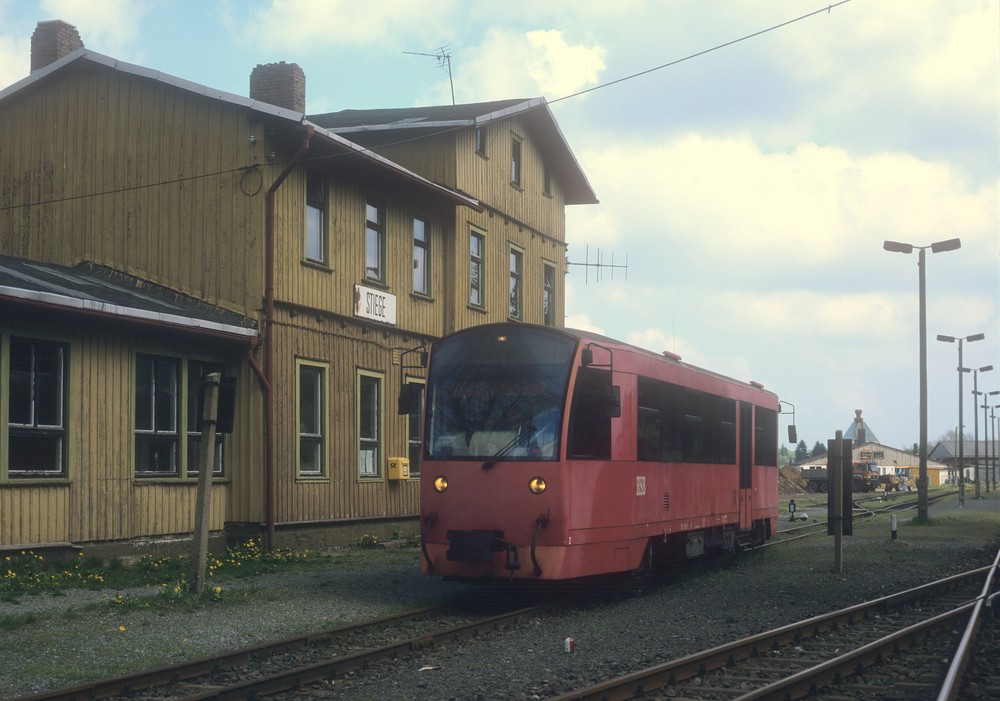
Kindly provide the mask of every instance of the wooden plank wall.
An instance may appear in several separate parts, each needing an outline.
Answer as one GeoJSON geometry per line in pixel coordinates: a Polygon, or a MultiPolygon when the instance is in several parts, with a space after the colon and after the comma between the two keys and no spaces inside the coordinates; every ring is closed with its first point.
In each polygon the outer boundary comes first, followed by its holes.
{"type": "MultiPolygon", "coordinates": [[[[175,354],[190,350],[193,342],[178,338],[169,339],[103,324],[74,324],[38,316],[31,318],[22,314],[18,323],[10,323],[10,314],[0,326],[0,334],[55,340],[68,344],[67,447],[68,479],[55,480],[0,480],[0,546],[68,541],[79,543],[172,535],[192,532],[196,485],[194,478],[152,480],[134,477],[134,360],[136,352],[175,354]]],[[[259,390],[244,374],[239,380],[248,400],[237,416],[234,432],[227,444],[227,476],[213,485],[210,528],[221,530],[227,521],[260,517],[260,499],[248,495],[260,487],[259,390]],[[237,500],[241,506],[237,511],[230,507],[237,500]]],[[[227,358],[234,366],[239,356],[230,351],[227,358]]],[[[200,356],[224,361],[225,354],[200,356]]],[[[210,352],[202,342],[201,352],[210,352]]]]}
{"type": "Polygon", "coordinates": [[[400,380],[398,354],[393,349],[412,347],[416,341],[414,337],[388,328],[319,314],[303,314],[281,309],[275,335],[277,365],[275,373],[276,404],[285,408],[276,418],[277,521],[283,523],[414,515],[419,512],[419,481],[395,482],[385,480],[386,457],[407,455],[406,417],[396,414],[396,402],[400,380]],[[296,358],[328,364],[327,393],[329,404],[325,428],[327,432],[327,471],[323,477],[298,477],[298,427],[296,423],[295,389],[297,384],[296,358]],[[383,436],[379,480],[361,479],[359,473],[356,381],[358,369],[379,372],[382,377],[382,416],[383,436]]]}
{"type": "Polygon", "coordinates": [[[13,165],[0,179],[1,201],[26,205],[0,213],[0,248],[5,254],[68,265],[87,260],[108,265],[204,299],[210,303],[246,313],[258,308],[262,292],[262,251],[264,191],[257,187],[256,171],[246,175],[235,168],[261,161],[264,189],[279,167],[267,165],[268,142],[262,124],[251,124],[242,110],[179,89],[106,69],[93,67],[54,78],[55,83],[0,105],[0,154],[13,165]],[[250,133],[256,133],[257,145],[250,145],[250,133]]]}

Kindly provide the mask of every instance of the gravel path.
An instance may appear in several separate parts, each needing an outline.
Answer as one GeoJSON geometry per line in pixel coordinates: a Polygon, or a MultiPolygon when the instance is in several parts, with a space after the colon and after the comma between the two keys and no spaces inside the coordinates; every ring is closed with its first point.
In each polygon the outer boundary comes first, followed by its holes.
{"type": "MultiPolygon", "coordinates": [[[[332,683],[316,697],[352,699],[484,699],[534,700],[708,647],[726,639],[746,635],[934,579],[989,560],[1000,529],[1000,499],[993,493],[958,510],[953,501],[930,508],[934,526],[910,526],[909,514],[899,517],[899,539],[889,539],[888,517],[855,524],[855,536],[845,539],[844,573],[832,574],[832,539],[822,536],[721,561],[687,567],[680,576],[613,587],[583,587],[560,613],[538,617],[524,625],[456,645],[422,651],[332,683]],[[566,637],[575,638],[575,652],[563,651],[566,637]]],[[[117,591],[23,597],[16,603],[0,603],[0,618],[26,616],[32,620],[0,634],[0,699],[202,655],[256,642],[373,617],[470,593],[490,599],[517,599],[516,591],[492,585],[477,587],[419,577],[417,550],[353,552],[318,570],[291,572],[223,582],[223,601],[188,611],[168,611],[160,607],[119,607],[111,602],[117,591]]],[[[123,592],[130,599],[155,595],[154,589],[123,592]]]]}

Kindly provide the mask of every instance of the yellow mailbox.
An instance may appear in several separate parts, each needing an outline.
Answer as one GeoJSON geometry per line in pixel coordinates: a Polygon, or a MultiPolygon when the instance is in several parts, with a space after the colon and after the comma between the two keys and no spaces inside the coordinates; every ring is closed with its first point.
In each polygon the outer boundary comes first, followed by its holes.
{"type": "Polygon", "coordinates": [[[409,459],[404,457],[390,457],[388,460],[387,476],[389,480],[410,480],[409,463],[409,459]]]}

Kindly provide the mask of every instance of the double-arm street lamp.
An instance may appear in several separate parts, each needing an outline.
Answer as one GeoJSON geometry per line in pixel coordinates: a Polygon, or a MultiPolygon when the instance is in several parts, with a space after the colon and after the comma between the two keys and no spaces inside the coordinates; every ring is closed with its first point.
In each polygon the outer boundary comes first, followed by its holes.
{"type": "Polygon", "coordinates": [[[992,433],[992,443],[994,447],[993,464],[990,469],[988,477],[992,475],[993,490],[997,491],[997,471],[998,455],[996,441],[996,426],[1000,418],[996,416],[995,409],[1000,408],[1000,404],[990,406],[990,429],[992,433]]]}
{"type": "MultiPolygon", "coordinates": [[[[974,433],[975,447],[975,493],[977,499],[981,498],[980,477],[979,452],[978,416],[974,412],[974,423],[975,429],[974,433]]],[[[979,372],[984,372],[993,370],[992,364],[973,370],[974,382],[974,388],[973,392],[974,402],[974,410],[977,406],[976,401],[980,395],[983,395],[984,409],[984,421],[985,419],[985,411],[988,401],[988,395],[1000,393],[995,391],[989,393],[978,391],[977,376],[979,372]]],[[[983,435],[988,441],[988,433],[983,435]]],[[[988,449],[986,455],[988,464],[988,449]]]]}
{"type": "Polygon", "coordinates": [[[944,335],[937,335],[937,341],[952,343],[957,341],[958,345],[958,398],[959,402],[958,411],[958,459],[957,464],[959,469],[958,476],[959,502],[960,506],[965,506],[964,471],[964,434],[963,411],[964,398],[963,385],[963,374],[971,370],[963,366],[963,342],[973,342],[982,340],[986,337],[982,332],[964,337],[956,337],[944,335]]]}
{"type": "Polygon", "coordinates": [[[915,246],[911,244],[885,240],[882,248],[887,251],[909,254],[918,249],[919,293],[919,379],[920,395],[919,470],[917,482],[918,500],[917,520],[926,520],[928,515],[927,444],[927,407],[926,308],[925,252],[929,248],[934,253],[956,250],[962,246],[959,237],[934,243],[927,246],[915,246]]]}
{"type": "Polygon", "coordinates": [[[986,471],[984,483],[986,493],[989,493],[991,489],[991,475],[994,469],[991,463],[990,456],[991,448],[993,453],[993,459],[996,460],[996,446],[992,445],[995,441],[995,433],[992,441],[990,437],[990,432],[993,423],[988,414],[988,410],[990,410],[989,399],[992,396],[1000,395],[1000,389],[988,392],[984,392],[983,402],[982,406],[984,415],[984,435],[985,453],[984,462],[986,471]]]}

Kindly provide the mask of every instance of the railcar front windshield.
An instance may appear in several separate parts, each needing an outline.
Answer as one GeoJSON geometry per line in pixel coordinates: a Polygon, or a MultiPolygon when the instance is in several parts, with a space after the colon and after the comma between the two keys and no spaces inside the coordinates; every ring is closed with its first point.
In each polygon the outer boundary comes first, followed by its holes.
{"type": "Polygon", "coordinates": [[[498,460],[554,460],[559,458],[562,416],[576,341],[545,329],[525,327],[482,327],[434,343],[428,380],[425,458],[487,461],[490,466],[498,460]]]}

